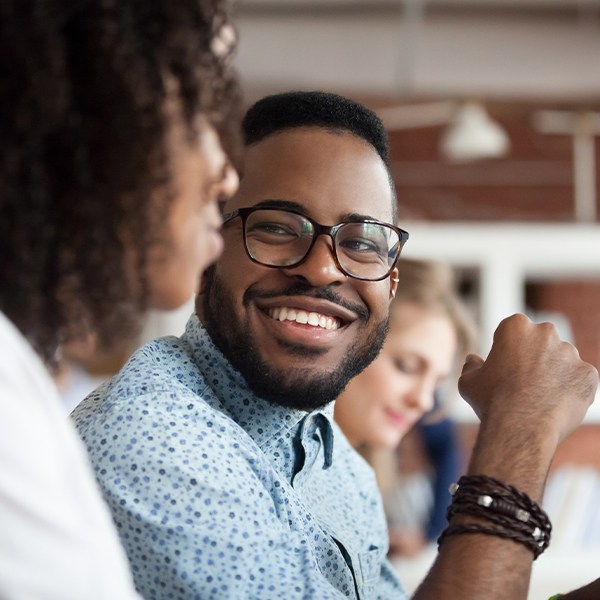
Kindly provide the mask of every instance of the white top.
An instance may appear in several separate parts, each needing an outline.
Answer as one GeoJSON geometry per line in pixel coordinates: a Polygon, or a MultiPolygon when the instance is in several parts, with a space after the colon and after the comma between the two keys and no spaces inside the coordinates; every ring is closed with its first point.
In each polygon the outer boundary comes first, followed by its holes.
{"type": "Polygon", "coordinates": [[[129,571],[128,563],[109,512],[103,501],[88,461],[84,447],[65,416],[55,386],[42,362],[25,339],[7,318],[0,312],[0,599],[5,600],[119,600],[138,599],[129,571]]]}

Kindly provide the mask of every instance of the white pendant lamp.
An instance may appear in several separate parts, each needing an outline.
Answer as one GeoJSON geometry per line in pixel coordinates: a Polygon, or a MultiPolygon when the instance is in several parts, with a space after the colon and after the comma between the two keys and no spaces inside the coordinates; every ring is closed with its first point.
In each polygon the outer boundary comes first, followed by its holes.
{"type": "Polygon", "coordinates": [[[508,136],[502,127],[491,119],[481,103],[473,101],[464,103],[458,110],[452,122],[442,136],[440,144],[440,151],[445,158],[451,161],[459,162],[492,158],[498,158],[506,155],[510,148],[510,144],[508,136]]]}

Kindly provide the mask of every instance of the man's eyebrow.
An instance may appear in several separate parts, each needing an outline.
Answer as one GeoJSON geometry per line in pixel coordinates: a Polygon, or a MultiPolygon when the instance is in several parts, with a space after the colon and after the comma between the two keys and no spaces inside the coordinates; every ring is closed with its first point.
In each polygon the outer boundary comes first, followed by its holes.
{"type": "Polygon", "coordinates": [[[261,201],[254,205],[254,207],[269,208],[277,208],[291,210],[298,212],[304,215],[307,215],[307,210],[305,206],[295,201],[280,199],[266,199],[261,201]]]}
{"type": "MultiPolygon", "coordinates": [[[[309,217],[311,216],[304,205],[295,201],[280,199],[266,199],[259,202],[254,207],[269,208],[277,208],[291,210],[302,214],[309,217]]],[[[358,222],[369,221],[386,222],[372,216],[355,213],[345,213],[342,214],[339,222],[358,222]]]]}
{"type": "Polygon", "coordinates": [[[341,215],[341,222],[355,222],[369,221],[385,222],[370,215],[365,215],[357,213],[345,213],[341,215]]]}

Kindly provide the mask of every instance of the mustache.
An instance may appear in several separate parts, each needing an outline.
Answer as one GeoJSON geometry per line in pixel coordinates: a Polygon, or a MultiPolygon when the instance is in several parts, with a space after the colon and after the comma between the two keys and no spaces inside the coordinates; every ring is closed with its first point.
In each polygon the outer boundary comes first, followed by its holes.
{"type": "Polygon", "coordinates": [[[361,319],[367,320],[370,313],[365,305],[351,302],[339,296],[334,290],[334,286],[330,285],[318,288],[308,285],[300,283],[295,284],[276,290],[263,291],[252,286],[245,291],[243,298],[243,302],[244,306],[248,306],[251,302],[257,299],[268,299],[283,296],[300,296],[329,301],[355,313],[361,319]]]}

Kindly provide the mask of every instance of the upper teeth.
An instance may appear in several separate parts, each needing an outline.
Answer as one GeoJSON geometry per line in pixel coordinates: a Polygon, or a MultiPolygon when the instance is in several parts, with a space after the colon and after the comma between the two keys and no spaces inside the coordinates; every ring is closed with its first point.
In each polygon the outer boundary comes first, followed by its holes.
{"type": "Polygon", "coordinates": [[[340,320],[334,317],[324,315],[314,312],[307,312],[303,310],[285,307],[278,307],[268,309],[269,316],[280,321],[290,320],[298,323],[305,324],[326,329],[338,329],[341,325],[340,320]]]}

